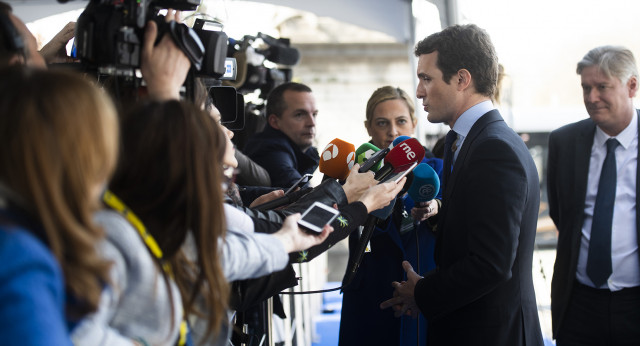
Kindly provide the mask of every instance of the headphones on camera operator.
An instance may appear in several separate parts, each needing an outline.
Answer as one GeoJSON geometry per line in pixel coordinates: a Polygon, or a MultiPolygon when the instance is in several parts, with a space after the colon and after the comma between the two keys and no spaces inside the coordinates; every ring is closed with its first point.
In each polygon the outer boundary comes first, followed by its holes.
{"type": "Polygon", "coordinates": [[[9,8],[6,9],[0,8],[0,37],[3,53],[7,55],[19,54],[26,59],[26,50],[24,40],[11,20],[9,16],[9,8]]]}

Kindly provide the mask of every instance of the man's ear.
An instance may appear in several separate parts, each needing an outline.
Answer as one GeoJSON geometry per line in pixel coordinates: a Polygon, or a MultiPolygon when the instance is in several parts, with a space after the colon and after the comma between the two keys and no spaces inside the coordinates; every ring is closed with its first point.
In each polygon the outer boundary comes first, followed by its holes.
{"type": "Polygon", "coordinates": [[[460,69],[455,76],[454,76],[458,91],[462,91],[465,90],[471,86],[471,83],[472,77],[470,73],[467,69],[460,69]]]}
{"type": "Polygon", "coordinates": [[[277,130],[280,130],[278,122],[279,119],[278,118],[275,114],[270,114],[267,119],[268,122],[271,127],[277,130]]]}
{"type": "Polygon", "coordinates": [[[638,78],[635,76],[631,76],[628,81],[627,84],[627,85],[629,92],[629,97],[631,98],[635,97],[636,94],[638,90],[638,78]]]}

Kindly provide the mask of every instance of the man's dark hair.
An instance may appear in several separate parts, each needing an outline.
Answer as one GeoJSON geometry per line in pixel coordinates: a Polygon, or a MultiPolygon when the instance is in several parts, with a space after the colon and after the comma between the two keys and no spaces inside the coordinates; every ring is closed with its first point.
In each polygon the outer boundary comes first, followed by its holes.
{"type": "Polygon", "coordinates": [[[23,39],[11,20],[10,16],[12,15],[12,7],[8,3],[0,1],[0,66],[4,66],[17,54],[26,55],[26,49],[23,39]]]}
{"type": "Polygon", "coordinates": [[[7,2],[0,1],[0,13],[2,13],[8,15],[12,13],[12,8],[10,4],[6,3],[7,2]]]}
{"type": "Polygon", "coordinates": [[[435,33],[420,41],[415,48],[416,57],[438,51],[437,66],[443,73],[443,80],[448,84],[451,78],[461,69],[465,69],[469,71],[472,77],[476,91],[485,96],[492,97],[496,91],[498,75],[498,61],[495,49],[487,32],[472,23],[468,25],[456,25],[448,27],[440,32],[435,33]]]}
{"type": "Polygon", "coordinates": [[[278,86],[271,91],[267,99],[266,114],[267,118],[271,114],[275,114],[279,119],[287,107],[283,96],[284,92],[289,90],[299,92],[312,92],[311,88],[305,85],[300,83],[291,82],[287,82],[278,86]]]}

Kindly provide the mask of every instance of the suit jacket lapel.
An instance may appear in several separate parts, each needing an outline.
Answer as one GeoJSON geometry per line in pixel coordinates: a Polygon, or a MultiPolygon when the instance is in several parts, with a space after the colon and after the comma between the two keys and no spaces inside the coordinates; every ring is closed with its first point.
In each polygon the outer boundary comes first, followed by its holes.
{"type": "MultiPolygon", "coordinates": [[[[589,165],[595,130],[595,123],[588,121],[585,126],[580,128],[578,133],[571,142],[567,141],[566,145],[574,147],[566,149],[574,154],[574,162],[572,163],[574,172],[573,186],[574,206],[576,212],[574,215],[575,219],[573,223],[574,227],[572,231],[572,247],[576,252],[580,246],[581,231],[584,220],[584,211],[589,171],[589,165]]],[[[574,268],[577,264],[577,256],[574,256],[572,266],[574,268]]]]}
{"type": "Polygon", "coordinates": [[[485,127],[490,123],[497,121],[503,121],[503,119],[498,111],[494,109],[494,110],[488,112],[478,119],[471,129],[464,141],[453,167],[453,170],[449,178],[450,184],[449,182],[445,182],[443,197],[443,207],[438,218],[436,247],[434,256],[436,260],[436,264],[439,261],[440,251],[443,241],[444,233],[444,225],[448,208],[448,201],[451,197],[455,188],[457,178],[471,146],[472,146],[474,141],[485,127]]]}
{"type": "Polygon", "coordinates": [[[453,166],[453,169],[450,178],[451,183],[445,183],[445,193],[443,197],[445,201],[450,197],[455,187],[455,181],[457,180],[458,174],[465,160],[471,146],[478,135],[489,123],[497,121],[502,121],[503,119],[498,111],[494,109],[494,110],[488,112],[477,120],[464,140],[463,145],[453,166]]]}

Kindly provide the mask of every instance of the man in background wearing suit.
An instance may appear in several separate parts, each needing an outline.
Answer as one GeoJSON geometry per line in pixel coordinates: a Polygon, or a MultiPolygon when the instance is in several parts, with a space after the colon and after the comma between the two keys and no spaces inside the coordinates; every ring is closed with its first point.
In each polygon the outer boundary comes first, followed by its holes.
{"type": "Polygon", "coordinates": [[[532,260],[539,205],[539,180],[533,159],[521,138],[509,128],[490,100],[496,90],[499,63],[488,33],[474,25],[455,25],[428,37],[417,44],[415,53],[419,60],[417,71],[419,82],[417,92],[432,123],[447,123],[451,128],[445,146],[445,173],[442,211],[437,216],[436,269],[420,278],[406,261],[407,281],[391,283],[395,288],[394,297],[382,304],[382,308],[393,307],[397,315],[422,313],[429,322],[428,345],[543,345],[532,278],[532,260]]]}
{"type": "Polygon", "coordinates": [[[574,345],[640,345],[640,254],[638,250],[638,186],[637,158],[638,154],[638,114],[633,105],[633,99],[638,89],[638,74],[633,54],[623,47],[603,46],[590,50],[577,65],[577,72],[581,77],[584,102],[590,118],[563,127],[552,132],[549,137],[548,190],[550,214],[559,232],[551,295],[553,333],[559,346],[574,345]]]}

